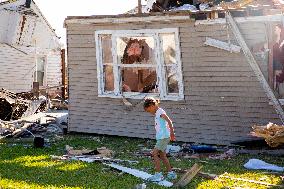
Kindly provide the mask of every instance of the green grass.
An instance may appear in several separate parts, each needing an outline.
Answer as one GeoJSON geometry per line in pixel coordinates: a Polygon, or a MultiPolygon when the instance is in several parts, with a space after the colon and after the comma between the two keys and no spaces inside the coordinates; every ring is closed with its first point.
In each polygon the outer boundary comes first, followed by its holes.
{"type": "MultiPolygon", "coordinates": [[[[143,170],[153,173],[153,165],[151,159],[146,157],[137,157],[132,155],[142,147],[137,146],[142,144],[149,148],[153,147],[154,141],[147,142],[147,140],[134,138],[118,137],[95,137],[88,135],[70,135],[52,144],[50,148],[36,149],[32,147],[28,148],[21,144],[13,145],[10,143],[4,143],[0,144],[0,188],[23,189],[34,188],[38,189],[42,188],[51,189],[68,188],[72,189],[79,188],[112,189],[131,189],[137,184],[144,183],[141,179],[135,177],[127,174],[122,174],[118,171],[109,168],[100,163],[88,163],[77,161],[63,161],[53,160],[49,155],[63,155],[66,144],[78,149],[86,148],[93,149],[104,146],[115,151],[115,158],[134,160],[138,160],[139,164],[129,165],[126,166],[143,170]]],[[[212,160],[204,158],[198,159],[182,159],[178,160],[170,157],[171,164],[175,167],[184,169],[189,168],[195,163],[199,163],[203,165],[202,171],[215,174],[225,174],[237,178],[248,179],[278,185],[282,184],[279,176],[261,171],[254,171],[243,169],[243,164],[251,158],[257,158],[280,166],[284,166],[284,162],[283,157],[239,155],[231,160],[212,160]]],[[[196,176],[186,188],[191,189],[197,188],[199,189],[218,188],[222,189],[229,188],[255,188],[259,189],[270,188],[278,188],[242,181],[238,181],[222,178],[218,180],[210,180],[196,176]]],[[[158,189],[162,187],[152,183],[147,183],[147,188],[158,189]]]]}

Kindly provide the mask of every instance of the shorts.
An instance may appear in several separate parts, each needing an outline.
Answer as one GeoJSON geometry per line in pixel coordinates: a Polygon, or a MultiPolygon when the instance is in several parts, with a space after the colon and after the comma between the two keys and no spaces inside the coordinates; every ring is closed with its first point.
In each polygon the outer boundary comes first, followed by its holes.
{"type": "Polygon", "coordinates": [[[161,151],[165,152],[168,144],[169,144],[170,140],[170,138],[165,138],[163,139],[158,139],[156,142],[155,149],[157,149],[161,151]]]}

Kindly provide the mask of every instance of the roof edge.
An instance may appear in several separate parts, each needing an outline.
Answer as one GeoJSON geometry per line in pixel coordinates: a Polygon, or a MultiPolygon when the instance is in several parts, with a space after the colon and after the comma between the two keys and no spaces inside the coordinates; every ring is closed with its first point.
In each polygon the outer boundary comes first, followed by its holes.
{"type": "MultiPolygon", "coordinates": [[[[69,16],[65,19],[64,23],[64,27],[65,27],[69,24],[112,24],[140,22],[145,22],[160,21],[167,22],[175,20],[186,20],[190,21],[194,20],[195,24],[195,25],[202,24],[221,24],[225,23],[225,18],[220,18],[205,20],[196,20],[188,13],[184,13],[182,14],[156,14],[158,15],[144,14],[139,16],[123,15],[115,15],[109,16],[111,15],[99,16],[69,16]]],[[[237,22],[261,22],[266,21],[275,22],[282,21],[284,16],[283,14],[277,14],[273,15],[257,16],[241,17],[237,17],[235,18],[237,22]]]]}

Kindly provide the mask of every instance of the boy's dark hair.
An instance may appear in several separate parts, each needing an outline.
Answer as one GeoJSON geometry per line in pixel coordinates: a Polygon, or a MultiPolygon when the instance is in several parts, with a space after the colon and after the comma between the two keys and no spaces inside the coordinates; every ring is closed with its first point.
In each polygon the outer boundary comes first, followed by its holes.
{"type": "Polygon", "coordinates": [[[148,97],[150,98],[146,98],[144,101],[144,105],[143,103],[144,108],[146,108],[152,105],[157,105],[161,102],[160,101],[155,99],[151,97],[148,97]]]}

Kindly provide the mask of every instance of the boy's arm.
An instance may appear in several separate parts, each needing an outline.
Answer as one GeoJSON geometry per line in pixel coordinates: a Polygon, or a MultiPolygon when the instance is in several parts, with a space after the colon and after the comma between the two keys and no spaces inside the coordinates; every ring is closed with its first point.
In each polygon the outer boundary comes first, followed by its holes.
{"type": "Polygon", "coordinates": [[[161,114],[161,116],[160,117],[167,121],[168,125],[170,129],[170,139],[171,141],[175,141],[175,137],[173,125],[171,119],[165,114],[161,114]]]}

